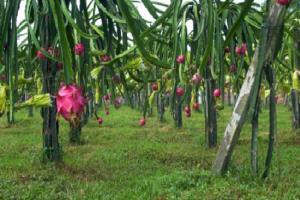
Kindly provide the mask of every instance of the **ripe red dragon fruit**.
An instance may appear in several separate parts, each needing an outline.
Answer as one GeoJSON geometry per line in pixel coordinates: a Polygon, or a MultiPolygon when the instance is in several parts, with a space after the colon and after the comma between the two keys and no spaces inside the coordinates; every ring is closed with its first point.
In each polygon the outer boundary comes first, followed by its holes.
{"type": "Polygon", "coordinates": [[[188,118],[192,117],[191,116],[191,112],[185,112],[185,116],[188,118]]]}
{"type": "Polygon", "coordinates": [[[76,84],[71,84],[69,85],[62,85],[59,89],[58,93],[56,97],[57,109],[58,114],[62,116],[66,121],[73,122],[80,119],[81,116],[84,111],[84,108],[86,104],[86,100],[84,96],[83,95],[82,89],[75,85],[76,84]]]}
{"type": "Polygon", "coordinates": [[[284,6],[289,4],[291,2],[288,0],[277,0],[277,3],[280,5],[284,6]]]}
{"type": "Polygon", "coordinates": [[[110,96],[107,94],[108,95],[104,95],[103,98],[104,101],[109,101],[110,100],[110,96]]]}
{"type": "Polygon", "coordinates": [[[201,82],[202,78],[198,73],[195,73],[192,78],[192,83],[195,85],[197,85],[201,82]]]}
{"type": "Polygon", "coordinates": [[[75,45],[74,50],[75,54],[81,56],[84,54],[84,49],[85,51],[84,44],[83,43],[79,43],[75,45]]]}
{"type": "Polygon", "coordinates": [[[236,49],[236,54],[240,56],[244,56],[246,54],[247,48],[246,42],[245,44],[244,42],[241,46],[237,46],[236,49]]]}
{"type": "Polygon", "coordinates": [[[185,106],[184,111],[184,112],[189,113],[191,112],[191,108],[190,110],[189,106],[185,106]]]}
{"type": "Polygon", "coordinates": [[[103,62],[107,62],[111,61],[111,57],[108,55],[104,55],[100,56],[101,61],[103,62]]]}
{"type": "Polygon", "coordinates": [[[185,106],[184,110],[185,114],[185,116],[189,118],[190,116],[191,118],[191,110],[189,106],[187,106],[189,105],[185,106]]]}
{"type": "Polygon", "coordinates": [[[140,126],[144,126],[146,123],[146,119],[144,117],[139,120],[139,124],[140,126]]]}
{"type": "Polygon", "coordinates": [[[43,54],[41,50],[38,50],[36,53],[37,58],[40,60],[46,60],[46,58],[44,54],[43,54]]]}
{"type": "Polygon", "coordinates": [[[177,87],[176,90],[176,95],[180,97],[184,95],[185,91],[184,88],[180,87],[177,87]]]}
{"type": "Polygon", "coordinates": [[[97,120],[97,121],[99,125],[103,124],[103,118],[99,117],[97,120]]]}
{"type": "Polygon", "coordinates": [[[221,95],[221,90],[218,88],[214,90],[213,95],[215,97],[220,97],[221,95]]]}
{"type": "Polygon", "coordinates": [[[116,109],[120,108],[121,104],[122,106],[122,100],[123,102],[122,97],[116,97],[114,101],[114,104],[115,108],[118,108],[116,109]]]}
{"type": "Polygon", "coordinates": [[[182,64],[185,62],[185,56],[183,55],[179,55],[179,57],[178,55],[176,59],[177,63],[182,64]]]}
{"type": "Polygon", "coordinates": [[[158,84],[157,83],[153,83],[151,86],[153,91],[157,91],[158,89],[158,84]]]}
{"type": "Polygon", "coordinates": [[[193,109],[195,110],[199,110],[200,108],[200,104],[198,102],[194,102],[196,103],[193,103],[193,109]]]}

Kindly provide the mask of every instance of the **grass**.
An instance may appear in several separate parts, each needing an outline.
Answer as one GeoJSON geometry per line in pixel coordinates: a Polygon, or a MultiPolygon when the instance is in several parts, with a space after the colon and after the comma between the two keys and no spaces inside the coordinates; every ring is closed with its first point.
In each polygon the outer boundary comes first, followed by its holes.
{"type": "MultiPolygon", "coordinates": [[[[264,181],[251,175],[250,167],[250,141],[251,131],[249,123],[245,125],[238,144],[235,149],[229,171],[224,178],[212,175],[210,170],[218,149],[209,149],[205,148],[204,119],[202,113],[193,113],[192,118],[184,120],[184,128],[179,130],[173,127],[173,122],[169,117],[164,124],[159,123],[156,116],[149,118],[145,127],[139,127],[138,122],[141,114],[124,106],[119,111],[111,110],[111,114],[104,118],[104,125],[100,128],[94,119],[89,121],[88,125],[84,127],[82,137],[85,143],[78,146],[73,146],[68,143],[68,127],[65,122],[61,122],[60,142],[63,148],[63,162],[57,165],[41,163],[41,121],[38,111],[33,118],[27,118],[25,110],[16,115],[17,123],[11,127],[6,129],[5,117],[0,119],[0,199],[81,199],[122,199],[126,200],[139,199],[155,199],[159,200],[170,199],[300,199],[300,137],[295,134],[291,128],[291,113],[286,107],[278,106],[278,142],[272,163],[271,177],[264,181]]],[[[266,109],[260,114],[259,153],[260,174],[262,172],[268,140],[268,113],[266,109]]],[[[224,130],[231,113],[231,108],[226,107],[224,111],[220,112],[218,120],[219,142],[221,141],[224,130]]]]}

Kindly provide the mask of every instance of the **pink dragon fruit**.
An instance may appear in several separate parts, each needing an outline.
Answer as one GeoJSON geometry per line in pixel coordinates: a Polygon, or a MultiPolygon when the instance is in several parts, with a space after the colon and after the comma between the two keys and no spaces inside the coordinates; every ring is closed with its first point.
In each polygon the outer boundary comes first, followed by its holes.
{"type": "Polygon", "coordinates": [[[185,91],[184,88],[180,87],[176,88],[176,95],[180,97],[184,95],[185,91]]]}
{"type": "Polygon", "coordinates": [[[193,104],[193,109],[195,110],[199,110],[200,108],[200,104],[196,102],[193,104]]]}
{"type": "Polygon", "coordinates": [[[282,6],[288,5],[290,2],[289,1],[291,0],[277,0],[277,3],[282,6]]]}
{"type": "Polygon", "coordinates": [[[83,95],[82,89],[75,85],[76,84],[71,84],[69,85],[62,85],[60,88],[56,97],[57,109],[58,114],[62,116],[66,121],[73,122],[79,119],[84,111],[84,108],[86,104],[86,100],[84,96],[83,95]]]}
{"type": "Polygon", "coordinates": [[[122,103],[123,102],[122,97],[116,97],[114,101],[114,105],[116,109],[120,108],[120,107],[122,103]]]}
{"type": "Polygon", "coordinates": [[[218,88],[213,91],[213,96],[217,98],[221,96],[221,90],[218,88]]]}
{"type": "MultiPolygon", "coordinates": [[[[46,60],[46,58],[44,54],[43,54],[41,50],[38,50],[36,53],[37,58],[40,60],[46,60]]],[[[43,50],[44,50],[44,49],[43,48],[43,50]]]]}
{"type": "Polygon", "coordinates": [[[101,61],[103,62],[107,62],[111,61],[111,57],[108,55],[104,55],[100,56],[101,61]]]}
{"type": "Polygon", "coordinates": [[[111,99],[110,98],[109,94],[107,94],[103,96],[103,100],[107,102],[111,99]]]}
{"type": "Polygon", "coordinates": [[[99,125],[103,124],[103,118],[99,117],[97,120],[97,121],[99,125]]]}
{"type": "Polygon", "coordinates": [[[191,110],[189,106],[187,104],[187,107],[186,105],[184,109],[185,115],[187,118],[191,117],[191,110]]]}
{"type": "Polygon", "coordinates": [[[176,59],[177,63],[182,64],[185,62],[185,56],[183,55],[178,55],[176,59]]]}
{"type": "Polygon", "coordinates": [[[192,117],[191,116],[191,112],[185,112],[185,116],[188,118],[192,117]]]}
{"type": "Polygon", "coordinates": [[[247,46],[246,43],[244,43],[239,47],[240,46],[236,47],[236,54],[240,56],[244,56],[245,55],[247,50],[247,46]]]}
{"type": "Polygon", "coordinates": [[[195,85],[197,85],[201,82],[202,78],[198,73],[195,73],[192,78],[192,83],[195,85]]]}
{"type": "Polygon", "coordinates": [[[81,56],[84,54],[84,49],[85,51],[84,44],[83,43],[79,43],[75,45],[74,50],[75,54],[81,56]]]}
{"type": "Polygon", "coordinates": [[[158,84],[157,83],[153,83],[151,86],[151,87],[153,91],[157,91],[158,89],[158,84]]]}
{"type": "Polygon", "coordinates": [[[144,126],[146,123],[146,119],[145,118],[141,118],[139,122],[140,126],[144,126]]]}
{"type": "Polygon", "coordinates": [[[189,106],[185,106],[184,111],[184,112],[189,113],[191,112],[191,110],[189,106]]]}

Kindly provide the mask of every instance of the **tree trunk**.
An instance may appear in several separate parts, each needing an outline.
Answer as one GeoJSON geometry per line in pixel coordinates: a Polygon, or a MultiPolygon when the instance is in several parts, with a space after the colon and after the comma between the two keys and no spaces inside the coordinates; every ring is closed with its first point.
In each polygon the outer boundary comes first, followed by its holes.
{"type": "Polygon", "coordinates": [[[81,122],[76,122],[78,123],[70,123],[69,141],[72,144],[80,144],[81,142],[81,136],[80,138],[81,134],[82,126],[81,122]]]}
{"type": "Polygon", "coordinates": [[[159,117],[160,122],[163,122],[164,120],[165,104],[165,98],[163,94],[161,93],[157,96],[159,97],[158,101],[158,105],[159,117]]]}
{"type": "Polygon", "coordinates": [[[292,89],[291,92],[291,98],[292,106],[293,116],[293,120],[292,124],[294,129],[299,129],[300,122],[299,109],[299,103],[298,94],[296,89],[292,89]]]}
{"type": "Polygon", "coordinates": [[[228,89],[228,91],[227,96],[228,94],[227,98],[228,96],[227,100],[228,98],[228,106],[231,106],[232,105],[231,100],[231,87],[229,84],[228,89]]]}
{"type": "Polygon", "coordinates": [[[215,87],[215,83],[210,74],[210,72],[209,70],[209,75],[206,77],[208,77],[205,82],[205,122],[206,142],[208,147],[211,148],[215,147],[217,144],[217,114],[215,106],[215,100],[213,94],[214,89],[215,87]]]}
{"type": "Polygon", "coordinates": [[[270,122],[269,129],[269,142],[268,146],[267,155],[265,163],[265,169],[263,174],[262,177],[265,178],[268,176],[270,170],[272,157],[273,155],[274,144],[277,130],[276,125],[276,117],[277,119],[276,110],[276,100],[275,95],[276,97],[275,80],[275,75],[271,66],[268,66],[266,70],[267,77],[270,87],[269,107],[269,124],[270,122]]]}
{"type": "Polygon", "coordinates": [[[52,107],[44,108],[41,109],[41,113],[43,120],[43,130],[42,128],[43,134],[43,150],[44,148],[43,160],[45,161],[49,160],[50,161],[59,161],[61,157],[60,153],[60,149],[58,136],[59,130],[59,124],[57,120],[56,119],[57,115],[56,114],[56,103],[55,99],[52,99],[52,107]]]}
{"type": "Polygon", "coordinates": [[[175,120],[175,125],[177,128],[181,128],[183,124],[182,121],[182,108],[181,97],[177,96],[174,98],[176,98],[175,109],[174,115],[176,116],[174,116],[175,120]]]}
{"type": "Polygon", "coordinates": [[[257,139],[258,133],[258,125],[260,101],[259,95],[258,98],[255,111],[253,116],[252,123],[252,130],[251,147],[251,166],[252,172],[256,177],[258,174],[258,157],[257,159],[258,153],[258,143],[257,139]]]}
{"type": "MultiPolygon", "coordinates": [[[[43,127],[42,131],[43,139],[44,157],[43,155],[44,160],[55,161],[60,160],[60,149],[58,136],[59,134],[59,126],[57,118],[56,102],[54,98],[52,98],[52,104],[53,106],[41,109],[41,113],[43,120],[43,127]]],[[[48,93],[52,96],[54,96],[56,92],[56,64],[49,60],[42,60],[40,63],[42,71],[43,85],[43,93],[48,93]]],[[[43,24],[40,28],[40,35],[42,43],[42,47],[50,47],[52,41],[53,41],[52,26],[54,26],[54,20],[50,18],[51,14],[42,16],[43,24]]],[[[40,5],[43,3],[39,2],[39,4],[40,5]]]]}
{"type": "Polygon", "coordinates": [[[229,163],[235,144],[236,144],[250,107],[250,103],[257,98],[258,92],[258,81],[261,77],[263,67],[266,63],[270,64],[274,59],[276,57],[277,49],[282,38],[278,37],[282,37],[283,25],[283,21],[286,8],[275,3],[273,3],[269,10],[269,12],[261,30],[261,36],[259,45],[256,50],[254,56],[250,65],[245,79],[241,89],[230,120],[226,128],[223,141],[219,150],[215,161],[213,167],[213,171],[217,174],[221,174],[225,173],[228,168],[229,163]]]}
{"type": "MultiPolygon", "coordinates": [[[[293,128],[295,129],[299,129],[300,127],[300,110],[299,105],[300,107],[299,97],[299,93],[298,88],[294,88],[291,92],[292,107],[293,113],[293,128]]],[[[293,60],[296,70],[300,70],[300,57],[299,53],[300,49],[300,40],[297,38],[295,38],[294,45],[294,58],[293,60]]],[[[295,35],[299,35],[300,34],[300,30],[297,28],[296,27],[293,31],[295,35]]],[[[298,78],[299,80],[299,77],[298,78]]]]}

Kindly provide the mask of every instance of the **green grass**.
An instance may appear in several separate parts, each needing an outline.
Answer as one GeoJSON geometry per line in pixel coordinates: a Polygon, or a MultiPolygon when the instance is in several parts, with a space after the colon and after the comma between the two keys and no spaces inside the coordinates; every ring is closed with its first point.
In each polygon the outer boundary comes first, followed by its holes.
{"type": "MultiPolygon", "coordinates": [[[[100,128],[94,119],[89,121],[88,125],[84,127],[82,137],[84,141],[83,145],[73,146],[68,143],[68,127],[65,122],[61,123],[60,141],[63,148],[63,162],[58,165],[41,163],[42,138],[41,133],[41,120],[37,111],[34,118],[27,118],[25,111],[17,113],[17,123],[10,128],[6,128],[5,118],[0,118],[0,199],[104,199],[122,199],[126,200],[137,199],[263,199],[300,199],[300,138],[291,130],[291,113],[286,107],[278,106],[278,143],[272,164],[271,176],[264,181],[251,175],[250,166],[250,140],[251,132],[250,125],[246,124],[241,135],[238,145],[236,146],[228,174],[224,177],[213,176],[210,171],[217,149],[209,149],[205,148],[204,122],[202,113],[193,114],[191,119],[184,119],[184,128],[179,130],[173,127],[173,122],[169,117],[164,124],[159,123],[156,116],[149,118],[146,126],[142,128],[137,125],[141,114],[124,106],[119,111],[111,110],[111,115],[104,117],[104,125],[100,128]]],[[[259,157],[260,171],[262,173],[268,139],[268,113],[265,109],[260,116],[259,149],[259,157]]],[[[225,127],[231,113],[231,108],[227,107],[218,117],[219,142],[221,141],[225,127]]]]}

